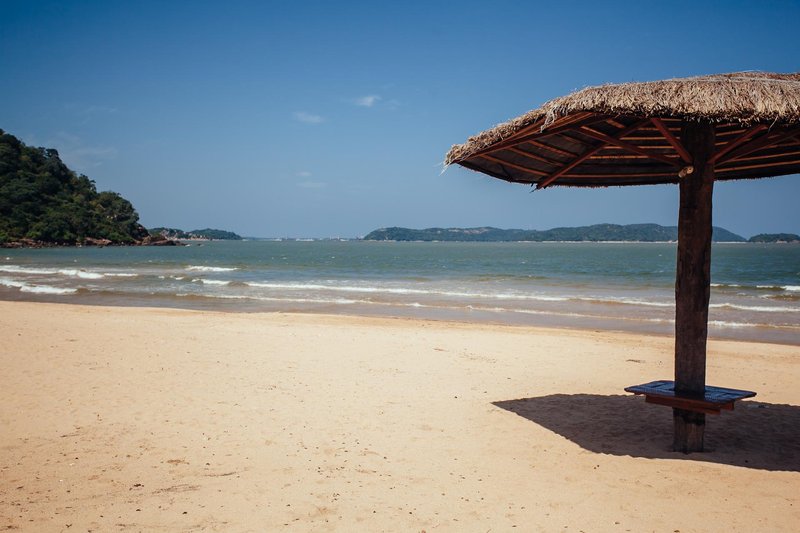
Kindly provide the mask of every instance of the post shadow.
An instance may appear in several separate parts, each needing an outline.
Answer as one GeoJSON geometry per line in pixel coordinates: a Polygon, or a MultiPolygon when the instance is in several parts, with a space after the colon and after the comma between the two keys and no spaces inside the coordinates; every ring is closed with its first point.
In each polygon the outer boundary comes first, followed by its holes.
{"type": "Polygon", "coordinates": [[[554,432],[592,452],[624,456],[701,461],[772,471],[800,471],[800,406],[743,401],[737,403],[734,411],[707,417],[707,424],[710,428],[705,440],[705,452],[687,455],[672,451],[672,410],[660,406],[647,404],[639,397],[624,395],[556,394],[547,396],[492,402],[495,406],[514,413],[554,432]]]}

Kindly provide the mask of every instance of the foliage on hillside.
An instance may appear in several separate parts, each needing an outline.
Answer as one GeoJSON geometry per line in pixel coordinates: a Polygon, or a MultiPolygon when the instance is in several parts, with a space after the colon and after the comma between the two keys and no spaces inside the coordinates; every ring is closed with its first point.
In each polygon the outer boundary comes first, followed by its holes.
{"type": "Polygon", "coordinates": [[[222,240],[242,240],[242,237],[235,233],[228,231],[208,228],[189,231],[174,228],[158,227],[147,230],[152,235],[161,235],[169,239],[199,239],[222,240]]]}
{"type": "Polygon", "coordinates": [[[800,235],[789,233],[780,233],[776,234],[759,234],[754,236],[749,239],[749,242],[767,243],[786,242],[800,242],[800,235]]]}
{"type": "MultiPolygon", "coordinates": [[[[471,228],[430,228],[420,230],[396,227],[378,229],[365,236],[364,240],[427,241],[513,242],[522,241],[570,241],[574,242],[591,241],[626,241],[661,242],[677,240],[677,226],[667,227],[654,224],[637,224],[629,225],[600,224],[591,226],[575,227],[561,227],[543,231],[514,229],[505,230],[491,227],[471,228]]],[[[713,237],[716,242],[745,242],[744,238],[721,228],[715,227],[713,237]]]]}
{"type": "Polygon", "coordinates": [[[94,182],[84,175],[75,173],[63,163],[55,149],[39,148],[27,146],[12,135],[0,130],[0,243],[28,239],[45,243],[66,244],[76,244],[91,239],[106,239],[112,243],[126,244],[135,242],[147,236],[145,228],[138,223],[138,215],[130,202],[114,192],[97,192],[94,182]]]}

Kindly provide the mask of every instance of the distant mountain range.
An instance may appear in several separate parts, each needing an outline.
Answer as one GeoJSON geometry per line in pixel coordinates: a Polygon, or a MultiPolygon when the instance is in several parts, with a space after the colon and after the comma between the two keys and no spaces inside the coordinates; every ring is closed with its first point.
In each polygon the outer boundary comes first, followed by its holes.
{"type": "MultiPolygon", "coordinates": [[[[634,224],[628,225],[598,224],[589,226],[556,228],[545,230],[500,229],[492,227],[466,228],[439,228],[413,229],[397,227],[383,228],[370,232],[363,240],[390,241],[466,241],[470,242],[565,241],[577,242],[588,241],[598,242],[605,241],[669,242],[678,240],[678,226],[663,226],[656,224],[634,224]]],[[[713,242],[748,242],[746,238],[719,227],[713,227],[713,242]]],[[[753,242],[782,242],[800,241],[800,236],[792,234],[778,234],[770,235],[762,234],[749,239],[753,242]]]]}

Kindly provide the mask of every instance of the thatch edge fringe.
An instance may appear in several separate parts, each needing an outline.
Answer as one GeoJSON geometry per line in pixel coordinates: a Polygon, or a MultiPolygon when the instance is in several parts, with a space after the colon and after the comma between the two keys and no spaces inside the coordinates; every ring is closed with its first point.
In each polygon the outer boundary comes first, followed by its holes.
{"type": "Polygon", "coordinates": [[[675,118],[685,120],[703,120],[719,123],[736,123],[746,126],[756,123],[800,123],[800,73],[786,74],[759,72],[739,72],[735,73],[647,82],[636,82],[590,86],[547,102],[540,107],[469,138],[466,143],[453,145],[445,159],[445,165],[459,162],[477,152],[506,139],[543,118],[542,131],[561,118],[573,113],[588,112],[616,116],[635,115],[641,117],[675,118]]]}

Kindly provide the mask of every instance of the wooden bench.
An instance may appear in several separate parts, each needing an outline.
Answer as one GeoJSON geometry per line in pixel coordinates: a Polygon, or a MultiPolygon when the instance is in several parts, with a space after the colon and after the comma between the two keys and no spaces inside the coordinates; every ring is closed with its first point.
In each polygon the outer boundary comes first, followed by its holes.
{"type": "Polygon", "coordinates": [[[711,386],[706,386],[704,394],[695,394],[675,393],[675,381],[660,380],[644,384],[627,387],[623,390],[631,393],[645,395],[646,402],[696,412],[710,414],[720,414],[721,410],[733,410],[735,401],[756,396],[756,392],[711,386]]]}

